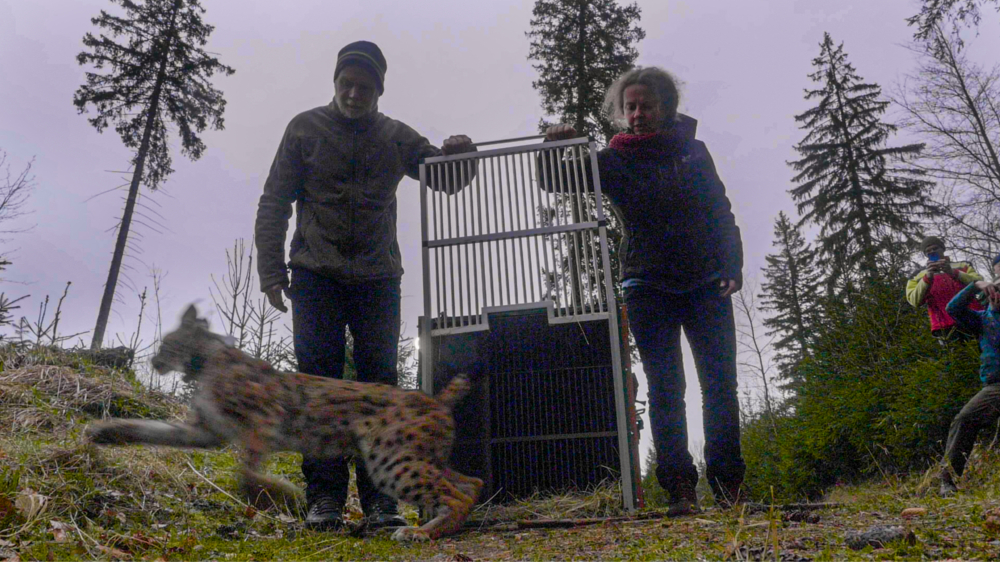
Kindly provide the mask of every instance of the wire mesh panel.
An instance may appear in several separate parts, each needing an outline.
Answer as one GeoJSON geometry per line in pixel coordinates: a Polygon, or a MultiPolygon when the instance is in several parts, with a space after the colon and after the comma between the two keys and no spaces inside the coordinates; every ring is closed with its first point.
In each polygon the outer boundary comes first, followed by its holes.
{"type": "MultiPolygon", "coordinates": [[[[441,388],[458,373],[475,373],[471,395],[455,408],[456,438],[451,464],[457,470],[483,479],[486,483],[482,498],[497,502],[528,496],[537,491],[583,490],[607,480],[620,478],[620,457],[615,401],[614,371],[607,334],[607,321],[597,320],[551,324],[546,310],[538,308],[489,313],[490,330],[446,334],[433,337],[430,350],[420,349],[435,358],[433,388],[441,388]]],[[[428,377],[426,361],[421,358],[421,378],[428,377]]]]}
{"type": "Polygon", "coordinates": [[[554,322],[606,318],[613,297],[606,292],[602,254],[603,211],[587,193],[600,192],[594,175],[587,172],[586,160],[590,158],[586,138],[426,160],[421,173],[424,218],[425,278],[432,290],[427,295],[434,320],[433,334],[485,328],[484,312],[522,304],[551,305],[554,322]],[[546,189],[539,189],[538,176],[547,177],[546,189]],[[581,221],[580,218],[598,217],[598,221],[581,221]],[[559,275],[572,267],[573,275],[559,275]]]}
{"type": "Polygon", "coordinates": [[[423,390],[432,394],[460,364],[474,379],[473,401],[455,413],[461,443],[464,425],[471,433],[465,442],[479,444],[475,471],[507,495],[531,494],[532,490],[586,486],[607,477],[609,469],[622,480],[625,507],[633,509],[633,487],[617,316],[612,286],[595,146],[584,138],[427,159],[420,167],[425,315],[421,319],[420,370],[423,390]],[[490,325],[499,313],[519,312],[542,315],[543,323],[519,331],[490,325]],[[466,361],[447,360],[440,347],[464,344],[466,361]],[[586,354],[556,353],[588,333],[586,354]],[[490,330],[490,336],[460,337],[490,330]]]}

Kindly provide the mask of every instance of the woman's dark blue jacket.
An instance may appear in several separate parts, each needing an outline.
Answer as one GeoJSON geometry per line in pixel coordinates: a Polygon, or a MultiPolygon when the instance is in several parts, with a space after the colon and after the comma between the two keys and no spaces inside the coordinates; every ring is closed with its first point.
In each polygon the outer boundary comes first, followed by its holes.
{"type": "MultiPolygon", "coordinates": [[[[685,292],[719,279],[731,279],[742,285],[743,255],[741,237],[723,184],[719,178],[712,159],[704,143],[695,139],[696,120],[680,114],[678,123],[667,133],[658,136],[641,150],[620,150],[608,147],[598,153],[601,186],[624,224],[625,236],[621,251],[621,280],[638,279],[673,292],[685,292]]],[[[543,172],[543,188],[547,188],[543,172]]]]}

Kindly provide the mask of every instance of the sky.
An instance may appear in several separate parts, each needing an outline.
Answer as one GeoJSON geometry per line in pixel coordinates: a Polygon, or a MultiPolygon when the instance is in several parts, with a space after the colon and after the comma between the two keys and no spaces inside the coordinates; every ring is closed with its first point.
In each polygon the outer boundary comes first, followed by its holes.
{"type": "MultiPolygon", "coordinates": [[[[284,128],[295,114],[331,101],[332,75],[338,49],[352,41],[366,38],[379,44],[389,64],[379,110],[410,125],[437,145],[450,134],[466,134],[476,141],[532,135],[542,114],[526,38],[533,1],[424,0],[420,2],[299,0],[279,6],[272,0],[203,0],[206,22],[216,27],[207,48],[237,73],[213,79],[227,101],[224,131],[205,131],[206,154],[195,163],[181,156],[173,139],[174,172],[160,191],[142,198],[161,215],[164,228],[139,227],[141,254],[129,262],[135,287],[152,286],[151,268],[165,272],[160,297],[164,328],[170,331],[186,304],[198,301],[203,310],[211,310],[210,279],[226,273],[226,254],[237,238],[251,238],[258,198],[284,128]]],[[[743,234],[746,277],[757,277],[771,246],[773,220],[780,210],[795,215],[789,194],[793,173],[786,162],[797,158],[793,147],[803,136],[793,118],[810,106],[802,97],[825,31],[841,42],[860,76],[891,91],[891,85],[914,67],[905,18],[920,10],[914,0],[638,0],[646,37],[638,46],[638,64],[660,66],[682,79],[681,111],[699,120],[698,135],[712,153],[743,234]]],[[[93,330],[114,244],[114,227],[121,212],[125,170],[132,155],[112,129],[99,135],[71,103],[74,91],[84,82],[84,70],[75,59],[98,11],[117,9],[106,0],[0,0],[0,143],[15,174],[32,159],[36,187],[28,204],[33,213],[19,224],[32,230],[9,238],[0,248],[13,262],[0,286],[8,296],[30,294],[21,313],[34,316],[46,294],[57,300],[67,282],[73,282],[62,308],[61,334],[93,330]]],[[[422,311],[418,182],[405,178],[399,187],[398,235],[404,264],[402,315],[412,337],[422,311]]],[[[704,441],[699,390],[690,351],[685,347],[689,436],[694,450],[704,441]]],[[[123,302],[115,306],[107,333],[127,338],[136,330],[139,297],[123,290],[123,302]]],[[[973,55],[1000,52],[1000,29],[988,9],[978,37],[968,47],[973,55]]],[[[152,339],[149,319],[141,335],[146,343],[152,339]]],[[[649,431],[642,433],[642,452],[650,447],[649,431]]],[[[640,371],[640,399],[645,396],[645,378],[640,371]]]]}

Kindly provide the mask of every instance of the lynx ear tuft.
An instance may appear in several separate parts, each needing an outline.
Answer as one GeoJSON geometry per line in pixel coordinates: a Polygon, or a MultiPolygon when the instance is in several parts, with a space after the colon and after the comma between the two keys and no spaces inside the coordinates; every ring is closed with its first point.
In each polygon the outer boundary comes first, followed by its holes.
{"type": "Polygon", "coordinates": [[[197,311],[194,305],[190,304],[183,314],[181,320],[182,326],[188,326],[193,325],[199,320],[197,317],[197,311]]]}

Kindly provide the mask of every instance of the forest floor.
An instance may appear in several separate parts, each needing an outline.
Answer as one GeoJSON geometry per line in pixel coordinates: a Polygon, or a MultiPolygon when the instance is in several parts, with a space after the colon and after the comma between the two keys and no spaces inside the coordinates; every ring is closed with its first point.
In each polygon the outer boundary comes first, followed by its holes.
{"type": "MultiPolygon", "coordinates": [[[[528,499],[512,505],[479,507],[460,534],[432,542],[406,545],[393,542],[386,533],[368,533],[359,525],[361,514],[355,499],[347,508],[350,530],[323,533],[304,530],[297,515],[252,509],[235,497],[234,450],[192,451],[146,447],[97,448],[84,442],[81,431],[87,424],[106,416],[172,419],[184,416],[185,406],[176,397],[147,390],[128,372],[99,367],[64,352],[51,350],[18,355],[0,348],[0,561],[59,560],[222,560],[420,560],[424,561],[529,560],[724,560],[728,561],[911,560],[1000,560],[1000,457],[995,450],[978,450],[957,496],[945,500],[935,495],[936,483],[927,475],[889,476],[867,483],[834,487],[821,502],[803,506],[744,505],[725,510],[708,505],[699,515],[664,518],[664,507],[650,506],[630,516],[621,513],[617,492],[612,486],[582,493],[528,499]]],[[[267,470],[301,484],[298,455],[274,455],[267,470]]],[[[404,514],[415,524],[417,512],[407,507],[404,514]]]]}

